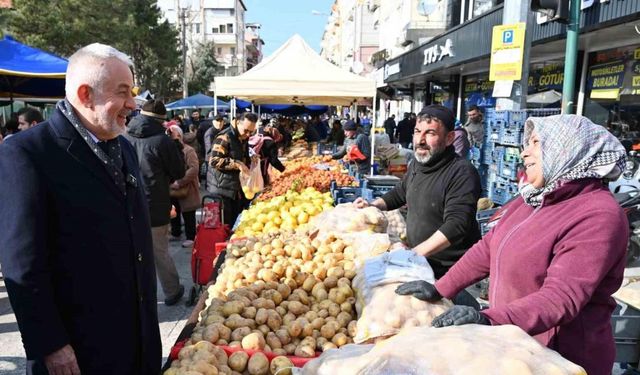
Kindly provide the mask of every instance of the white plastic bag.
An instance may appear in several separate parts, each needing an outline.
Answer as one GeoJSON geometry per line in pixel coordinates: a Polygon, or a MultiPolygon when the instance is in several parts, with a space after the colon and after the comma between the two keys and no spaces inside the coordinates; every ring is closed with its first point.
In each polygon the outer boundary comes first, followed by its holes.
{"type": "Polygon", "coordinates": [[[308,362],[301,371],[301,375],[366,374],[389,375],[401,374],[422,375],[486,374],[503,375],[523,374],[542,375],[554,374],[559,375],[586,375],[584,369],[560,356],[557,352],[542,346],[533,338],[514,325],[490,326],[469,324],[442,328],[418,327],[403,330],[396,336],[376,345],[347,345],[340,348],[326,351],[319,357],[308,362]]]}
{"type": "Polygon", "coordinates": [[[260,192],[264,189],[264,181],[263,179],[259,160],[253,160],[249,169],[249,173],[247,174],[240,173],[240,180],[242,188],[244,194],[247,199],[251,200],[260,192]]]}
{"type": "Polygon", "coordinates": [[[366,260],[351,283],[356,293],[356,309],[358,316],[355,343],[369,343],[384,339],[394,335],[404,328],[419,326],[430,326],[432,320],[453,305],[450,301],[444,299],[438,302],[432,303],[422,301],[410,295],[406,296],[397,295],[395,291],[398,286],[405,282],[419,280],[423,280],[431,283],[435,282],[433,271],[425,258],[410,250],[397,250],[366,260]]]}

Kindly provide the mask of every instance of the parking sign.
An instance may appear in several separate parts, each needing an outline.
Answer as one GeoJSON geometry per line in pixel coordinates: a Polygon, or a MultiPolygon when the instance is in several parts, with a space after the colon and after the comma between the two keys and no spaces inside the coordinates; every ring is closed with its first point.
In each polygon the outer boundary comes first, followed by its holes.
{"type": "Polygon", "coordinates": [[[508,30],[504,30],[503,33],[503,44],[513,44],[514,34],[514,30],[512,29],[508,30]]]}

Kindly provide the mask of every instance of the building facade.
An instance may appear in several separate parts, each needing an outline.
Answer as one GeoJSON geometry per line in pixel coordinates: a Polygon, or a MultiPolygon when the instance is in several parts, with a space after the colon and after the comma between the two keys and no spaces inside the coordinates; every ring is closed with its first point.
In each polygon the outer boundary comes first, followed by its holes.
{"type": "Polygon", "coordinates": [[[245,31],[245,48],[247,56],[246,61],[246,69],[249,70],[258,64],[262,61],[263,55],[262,50],[264,45],[264,41],[260,38],[260,34],[261,24],[257,23],[247,23],[245,31]]]}
{"type": "Polygon", "coordinates": [[[161,10],[165,19],[181,31],[184,24],[186,36],[187,58],[188,60],[200,44],[214,42],[216,60],[224,67],[224,75],[237,75],[247,71],[247,56],[245,40],[245,13],[247,9],[242,0],[158,0],[158,6],[161,10]]]}

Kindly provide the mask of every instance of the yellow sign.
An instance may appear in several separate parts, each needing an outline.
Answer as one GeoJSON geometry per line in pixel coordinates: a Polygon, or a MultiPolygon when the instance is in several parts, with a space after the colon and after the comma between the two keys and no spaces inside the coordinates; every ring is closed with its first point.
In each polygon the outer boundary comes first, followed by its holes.
{"type": "Polygon", "coordinates": [[[640,60],[640,48],[639,48],[634,51],[634,59],[636,60],[640,60]]]}
{"type": "Polygon", "coordinates": [[[526,23],[518,23],[509,25],[498,25],[493,27],[489,81],[505,80],[520,80],[522,76],[522,71],[526,23]]]}
{"type": "Polygon", "coordinates": [[[635,87],[640,87],[640,76],[634,76],[632,79],[632,86],[635,87]]]}

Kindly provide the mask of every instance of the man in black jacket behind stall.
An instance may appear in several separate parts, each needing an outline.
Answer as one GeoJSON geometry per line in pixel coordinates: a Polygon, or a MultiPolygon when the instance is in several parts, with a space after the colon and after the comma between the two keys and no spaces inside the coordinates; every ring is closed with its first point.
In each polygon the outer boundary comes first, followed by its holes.
{"type": "MultiPolygon", "coordinates": [[[[413,138],[415,154],[407,172],[400,184],[383,196],[370,203],[381,210],[394,210],[407,204],[407,243],[416,253],[426,256],[434,272],[436,278],[440,278],[471,246],[481,238],[479,228],[475,218],[478,200],[481,193],[480,179],[477,171],[470,162],[457,156],[452,145],[454,138],[454,115],[448,108],[438,105],[431,105],[426,107],[419,113],[413,138]]],[[[355,203],[360,207],[370,205],[365,201],[359,198],[355,203]]]]}
{"type": "Polygon", "coordinates": [[[183,154],[178,143],[168,136],[162,123],[166,115],[166,108],[160,100],[150,100],[144,104],[141,113],[130,121],[126,137],[133,146],[138,156],[150,213],[154,254],[157,274],[166,298],[165,305],[173,305],[179,301],[184,292],[184,287],[180,284],[178,272],[168,250],[168,229],[171,207],[169,189],[171,183],[183,177],[185,173],[185,164],[183,154]]]}

